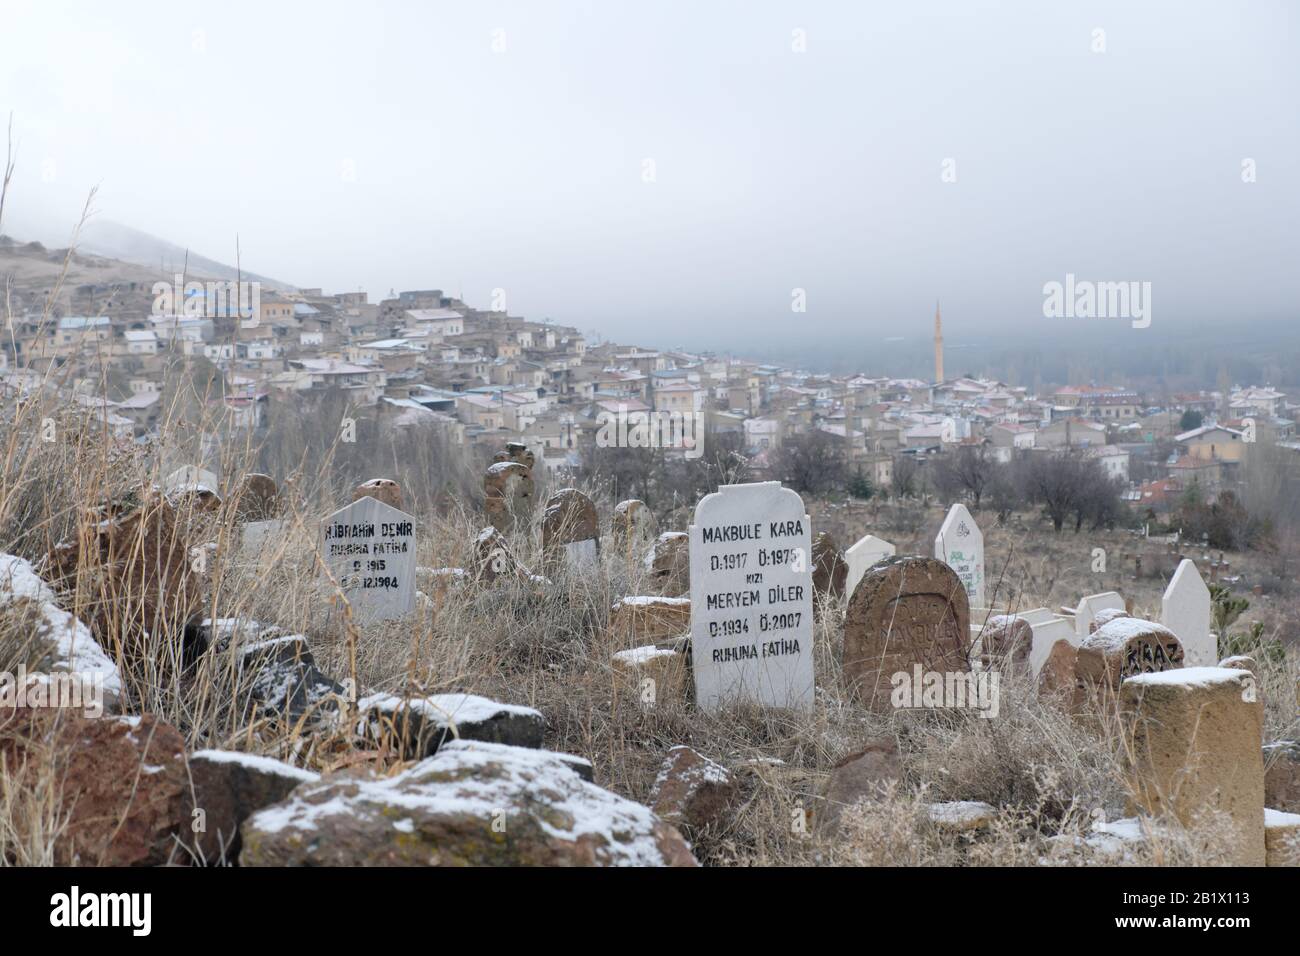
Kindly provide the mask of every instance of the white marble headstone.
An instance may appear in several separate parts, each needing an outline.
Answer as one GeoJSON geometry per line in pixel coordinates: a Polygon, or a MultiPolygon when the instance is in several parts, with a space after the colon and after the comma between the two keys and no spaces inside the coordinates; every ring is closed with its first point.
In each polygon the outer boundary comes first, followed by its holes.
{"type": "Polygon", "coordinates": [[[415,521],[412,516],[370,497],[364,497],[339,510],[322,522],[322,556],[352,606],[353,619],[360,623],[370,623],[403,617],[413,611],[415,604],[415,566],[416,554],[415,521]]]}
{"type": "Polygon", "coordinates": [[[1033,675],[1037,675],[1050,654],[1051,650],[1059,640],[1064,639],[1073,645],[1078,646],[1080,640],[1071,621],[1063,617],[1053,616],[1048,618],[1030,619],[1032,634],[1032,641],[1030,657],[1030,664],[1033,675]]]}
{"type": "Polygon", "coordinates": [[[1184,649],[1184,667],[1215,666],[1218,660],[1217,641],[1211,632],[1211,594],[1193,561],[1185,558],[1180,563],[1163,595],[1160,622],[1177,636],[1184,649]]]}
{"type": "Polygon", "coordinates": [[[689,532],[693,664],[698,706],[711,711],[731,701],[752,700],[764,706],[810,708],[814,700],[813,619],[810,522],[800,496],[775,481],[723,486],[699,502],[689,532]]]}
{"type": "Polygon", "coordinates": [[[1089,635],[1091,627],[1097,614],[1101,611],[1107,609],[1125,611],[1126,607],[1123,597],[1118,592],[1110,591],[1083,597],[1077,606],[1074,618],[1074,622],[1077,638],[1076,645],[1089,635]]]}
{"type": "Polygon", "coordinates": [[[846,596],[851,597],[855,588],[870,567],[883,558],[893,556],[896,552],[895,545],[881,538],[868,534],[859,540],[846,551],[845,558],[848,568],[846,583],[846,596]]]}
{"type": "Polygon", "coordinates": [[[934,556],[949,565],[962,582],[966,590],[970,608],[984,608],[985,561],[982,533],[964,504],[953,504],[935,540],[934,556]]]}

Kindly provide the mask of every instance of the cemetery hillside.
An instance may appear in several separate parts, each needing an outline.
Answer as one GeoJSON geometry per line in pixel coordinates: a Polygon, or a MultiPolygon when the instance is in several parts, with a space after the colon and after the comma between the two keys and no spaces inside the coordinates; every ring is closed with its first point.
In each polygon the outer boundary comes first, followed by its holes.
{"type": "Polygon", "coordinates": [[[0,17],[0,903],[11,925],[135,936],[301,935],[318,913],[383,945],[442,922],[568,935],[557,913],[627,914],[635,880],[717,880],[703,913],[757,929],[767,902],[822,898],[805,880],[877,879],[892,924],[930,928],[936,898],[1063,927],[1249,928],[1287,920],[1300,860],[1300,339],[1295,290],[1300,194],[1298,11],[1284,0],[1057,4],[952,0],[615,4],[549,0],[110,4],[17,2],[0,17]]]}
{"type": "Polygon", "coordinates": [[[407,292],[376,307],[354,297],[286,291],[284,319],[270,327],[181,316],[149,355],[117,352],[118,328],[161,326],[122,298],[99,340],[87,328],[43,338],[90,289],[57,287],[7,373],[0,500],[0,661],[6,706],[0,730],[0,847],[5,863],[97,865],[1126,865],[1295,864],[1300,805],[1295,517],[1259,491],[1294,489],[1288,396],[1260,387],[1189,393],[1162,407],[1134,389],[1025,388],[985,379],[917,381],[831,376],[717,356],[583,342],[575,330],[480,311],[439,292],[407,292]],[[252,360],[251,344],[290,328],[276,359],[252,360]],[[311,327],[334,345],[305,346],[311,327]]]}

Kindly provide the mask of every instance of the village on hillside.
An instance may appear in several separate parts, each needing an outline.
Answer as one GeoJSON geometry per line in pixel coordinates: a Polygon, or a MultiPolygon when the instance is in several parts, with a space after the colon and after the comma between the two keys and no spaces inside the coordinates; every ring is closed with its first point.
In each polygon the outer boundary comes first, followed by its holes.
{"type": "Polygon", "coordinates": [[[1161,396],[1107,383],[1049,385],[1038,390],[980,378],[945,377],[941,315],[934,316],[934,375],[928,379],[828,375],[728,356],[592,341],[574,328],[479,309],[438,289],[404,291],[373,305],[365,292],[326,294],[319,288],[268,291],[237,301],[237,283],[190,282],[177,275],[174,282],[87,283],[64,289],[52,304],[49,289],[18,289],[10,296],[10,332],[0,344],[1,380],[19,392],[56,383],[121,439],[148,440],[162,424],[164,379],[176,359],[210,362],[221,382],[206,395],[208,419],[255,433],[264,426],[267,401],[337,391],[349,405],[391,428],[420,425],[445,427],[449,440],[486,458],[509,440],[530,448],[545,474],[564,476],[579,468],[586,450],[608,438],[610,422],[620,423],[619,444],[652,443],[670,455],[696,455],[705,435],[726,435],[747,457],[753,475],[783,478],[772,460],[790,439],[818,432],[833,440],[849,472],[885,492],[901,483],[895,472],[901,460],[909,476],[927,461],[966,448],[984,448],[993,461],[1071,448],[1092,459],[1124,489],[1122,497],[1142,514],[1165,514],[1193,486],[1206,496],[1239,485],[1241,468],[1253,443],[1300,453],[1294,423],[1300,404],[1263,382],[1161,396]]]}

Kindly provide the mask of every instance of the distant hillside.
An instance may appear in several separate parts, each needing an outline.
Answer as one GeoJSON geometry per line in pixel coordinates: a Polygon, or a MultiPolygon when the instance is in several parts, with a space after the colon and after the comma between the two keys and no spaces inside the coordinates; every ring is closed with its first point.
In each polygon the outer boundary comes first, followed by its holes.
{"type": "MultiPolygon", "coordinates": [[[[109,257],[155,270],[163,268],[166,274],[180,271],[186,262],[186,248],[145,232],[110,220],[95,219],[85,225],[78,248],[80,252],[109,257]]],[[[292,284],[243,269],[241,273],[233,266],[203,256],[189,250],[187,274],[216,279],[235,279],[238,275],[248,281],[259,281],[268,288],[290,290],[295,288],[292,284]]]]}

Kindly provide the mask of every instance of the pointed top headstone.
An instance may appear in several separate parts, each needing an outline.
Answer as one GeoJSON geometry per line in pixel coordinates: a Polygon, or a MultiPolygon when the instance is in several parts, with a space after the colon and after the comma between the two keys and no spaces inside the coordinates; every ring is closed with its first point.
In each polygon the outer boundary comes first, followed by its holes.
{"type": "Polygon", "coordinates": [[[966,591],[970,608],[985,608],[985,569],[983,537],[978,525],[962,503],[952,505],[935,540],[934,556],[950,566],[958,576],[966,591]]]}
{"type": "Polygon", "coordinates": [[[1178,637],[1183,646],[1188,666],[1213,666],[1217,660],[1217,642],[1211,631],[1212,597],[1193,560],[1184,559],[1180,563],[1162,597],[1160,622],[1178,637]]]}

